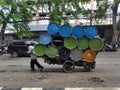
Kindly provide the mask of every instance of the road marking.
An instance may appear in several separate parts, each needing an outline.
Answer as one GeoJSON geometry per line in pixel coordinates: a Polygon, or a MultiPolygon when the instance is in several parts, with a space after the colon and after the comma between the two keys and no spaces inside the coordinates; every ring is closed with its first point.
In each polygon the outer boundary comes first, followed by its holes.
{"type": "Polygon", "coordinates": [[[3,88],[4,87],[0,87],[0,90],[3,88]]]}
{"type": "Polygon", "coordinates": [[[23,88],[20,90],[42,90],[42,88],[23,88]]]}

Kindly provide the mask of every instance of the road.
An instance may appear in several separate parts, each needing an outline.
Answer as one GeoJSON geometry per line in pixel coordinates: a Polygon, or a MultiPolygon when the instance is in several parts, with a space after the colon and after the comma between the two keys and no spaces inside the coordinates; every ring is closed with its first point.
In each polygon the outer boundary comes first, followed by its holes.
{"type": "Polygon", "coordinates": [[[96,68],[93,70],[89,72],[84,72],[82,68],[76,67],[74,72],[72,73],[67,73],[63,72],[62,65],[49,65],[42,60],[43,59],[39,57],[38,60],[44,67],[44,69],[41,73],[40,71],[31,72],[29,66],[30,68],[29,62],[30,64],[30,57],[26,57],[12,58],[9,54],[5,54],[0,56],[0,86],[19,87],[120,87],[120,50],[117,51],[119,52],[107,52],[103,51],[98,53],[96,60],[96,68]]]}

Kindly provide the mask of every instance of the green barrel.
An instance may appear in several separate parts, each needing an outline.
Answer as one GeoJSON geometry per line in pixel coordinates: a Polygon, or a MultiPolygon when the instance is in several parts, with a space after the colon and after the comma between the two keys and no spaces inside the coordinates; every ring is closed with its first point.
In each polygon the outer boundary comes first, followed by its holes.
{"type": "Polygon", "coordinates": [[[89,46],[89,39],[88,39],[84,37],[79,39],[78,40],[78,45],[77,45],[80,50],[84,50],[88,48],[89,46]]]}
{"type": "Polygon", "coordinates": [[[71,51],[70,55],[73,61],[79,61],[83,59],[83,51],[77,48],[76,48],[72,50],[71,51]]]}
{"type": "Polygon", "coordinates": [[[54,46],[48,46],[46,49],[46,55],[50,58],[55,58],[58,54],[58,49],[54,46]]]}
{"type": "Polygon", "coordinates": [[[89,44],[90,48],[94,51],[98,51],[102,50],[103,46],[104,48],[104,43],[102,39],[98,38],[94,38],[90,40],[89,44]]]}
{"type": "Polygon", "coordinates": [[[73,37],[66,37],[64,40],[64,46],[69,49],[73,49],[76,48],[77,44],[77,39],[73,37]]]}
{"type": "Polygon", "coordinates": [[[45,53],[45,49],[46,47],[44,45],[40,44],[36,44],[34,48],[34,53],[38,56],[43,56],[45,53]]]}

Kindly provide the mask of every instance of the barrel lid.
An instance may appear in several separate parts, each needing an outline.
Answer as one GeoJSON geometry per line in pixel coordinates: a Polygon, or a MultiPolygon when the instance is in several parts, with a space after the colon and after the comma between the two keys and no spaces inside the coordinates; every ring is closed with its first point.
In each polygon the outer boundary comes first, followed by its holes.
{"type": "Polygon", "coordinates": [[[89,39],[84,37],[79,39],[78,40],[78,47],[80,50],[84,50],[88,48],[89,46],[89,39]]]}
{"type": "Polygon", "coordinates": [[[58,49],[54,46],[48,46],[46,49],[46,55],[50,58],[55,58],[58,54],[58,49]]]}
{"type": "Polygon", "coordinates": [[[36,44],[34,48],[34,53],[38,56],[43,56],[45,53],[45,46],[41,44],[36,44]]]}
{"type": "Polygon", "coordinates": [[[86,37],[91,39],[95,37],[95,35],[96,37],[98,32],[96,27],[92,26],[89,26],[85,28],[84,33],[86,37]]]}
{"type": "Polygon", "coordinates": [[[90,40],[89,44],[90,48],[94,51],[98,51],[102,50],[103,46],[104,48],[104,43],[102,39],[98,38],[94,38],[90,40]]]}
{"type": "Polygon", "coordinates": [[[77,48],[76,48],[72,50],[71,51],[70,55],[72,59],[72,60],[77,61],[84,59],[83,58],[83,51],[77,48]]]}
{"type": "Polygon", "coordinates": [[[59,25],[55,23],[50,23],[47,28],[49,34],[52,35],[56,35],[59,31],[59,25]]]}
{"type": "Polygon", "coordinates": [[[40,43],[44,45],[47,45],[51,43],[52,38],[48,33],[44,33],[40,35],[39,38],[40,43]]]}
{"type": "Polygon", "coordinates": [[[85,51],[83,54],[84,60],[87,62],[93,62],[95,60],[96,56],[96,52],[90,49],[86,50],[85,51]]]}
{"type": "Polygon", "coordinates": [[[71,30],[70,26],[66,25],[62,25],[59,30],[60,36],[65,37],[69,37],[70,36],[72,31],[71,30]]]}
{"type": "Polygon", "coordinates": [[[69,57],[70,59],[70,50],[63,46],[59,48],[59,53],[58,54],[60,59],[64,60],[68,60],[69,57]]]}
{"type": "Polygon", "coordinates": [[[76,48],[77,44],[77,39],[71,36],[72,37],[66,37],[64,40],[64,46],[69,49],[73,49],[76,48]]]}
{"type": "Polygon", "coordinates": [[[76,25],[78,26],[73,27],[72,31],[72,35],[77,38],[82,38],[84,35],[84,30],[80,25],[76,25]]]}
{"type": "Polygon", "coordinates": [[[58,46],[64,45],[63,44],[64,38],[61,36],[57,35],[53,37],[52,41],[53,45],[58,46]]]}

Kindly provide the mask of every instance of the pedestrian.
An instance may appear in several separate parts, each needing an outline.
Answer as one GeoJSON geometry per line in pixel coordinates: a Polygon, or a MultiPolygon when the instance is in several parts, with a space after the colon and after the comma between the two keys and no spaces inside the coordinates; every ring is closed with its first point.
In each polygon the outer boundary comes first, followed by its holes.
{"type": "Polygon", "coordinates": [[[39,69],[41,72],[43,70],[43,66],[39,64],[37,60],[37,56],[35,55],[33,49],[34,51],[34,45],[31,43],[28,47],[28,53],[30,54],[31,60],[30,65],[31,71],[35,71],[35,64],[39,69]]]}

